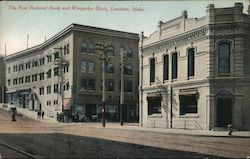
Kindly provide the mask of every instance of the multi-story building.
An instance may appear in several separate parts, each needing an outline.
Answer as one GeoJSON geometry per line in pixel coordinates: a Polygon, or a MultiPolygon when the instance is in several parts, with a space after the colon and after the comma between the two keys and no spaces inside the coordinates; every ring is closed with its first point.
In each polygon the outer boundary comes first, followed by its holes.
{"type": "Polygon", "coordinates": [[[140,59],[139,94],[140,122],[141,126],[196,129],[209,130],[219,127],[225,127],[231,123],[235,129],[250,129],[250,70],[250,6],[248,6],[248,14],[243,13],[243,3],[235,3],[235,7],[225,8],[215,8],[213,4],[208,5],[205,16],[200,18],[188,18],[187,11],[183,11],[181,16],[167,22],[158,22],[158,30],[153,33],[148,37],[143,37],[143,32],[140,39],[140,46],[139,55],[140,59]]]}
{"type": "Polygon", "coordinates": [[[62,99],[60,91],[61,73],[61,69],[63,73],[64,103],[64,111],[69,111],[72,113],[78,113],[86,116],[91,119],[93,116],[97,116],[101,112],[102,96],[102,60],[100,60],[102,51],[96,49],[97,44],[107,46],[105,52],[109,60],[107,65],[106,76],[106,94],[107,98],[106,111],[109,115],[110,119],[119,119],[120,73],[120,52],[126,50],[127,59],[124,64],[125,103],[125,107],[124,111],[128,120],[136,120],[138,108],[138,62],[138,44],[139,38],[138,34],[86,26],[76,24],[72,24],[48,40],[41,44],[5,57],[6,67],[6,80],[8,101],[19,107],[36,111],[44,111],[47,116],[55,117],[57,113],[62,111],[62,99]],[[63,59],[67,64],[60,69],[58,62],[63,59]]]}
{"type": "Polygon", "coordinates": [[[3,60],[3,56],[0,55],[0,103],[4,103],[5,95],[5,65],[3,60]]]}

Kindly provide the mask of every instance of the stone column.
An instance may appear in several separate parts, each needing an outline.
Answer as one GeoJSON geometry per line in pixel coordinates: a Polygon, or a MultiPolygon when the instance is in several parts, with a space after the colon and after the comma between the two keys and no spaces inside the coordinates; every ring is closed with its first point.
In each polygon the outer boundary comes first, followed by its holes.
{"type": "Polygon", "coordinates": [[[241,110],[242,112],[241,108],[242,108],[243,95],[236,95],[235,98],[233,108],[233,126],[238,129],[242,128],[241,127],[241,117],[242,119],[241,114],[241,110]]]}
{"type": "Polygon", "coordinates": [[[216,117],[215,101],[215,99],[214,95],[207,95],[206,98],[206,130],[208,130],[214,127],[215,125],[216,119],[215,121],[216,117]]]}

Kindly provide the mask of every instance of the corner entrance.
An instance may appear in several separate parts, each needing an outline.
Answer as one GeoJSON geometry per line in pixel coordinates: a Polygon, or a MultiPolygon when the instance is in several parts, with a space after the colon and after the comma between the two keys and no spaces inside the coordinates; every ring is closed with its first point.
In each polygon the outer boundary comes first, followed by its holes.
{"type": "Polygon", "coordinates": [[[233,124],[232,121],[233,121],[232,118],[232,98],[228,97],[220,97],[218,98],[217,99],[217,121],[216,123],[217,127],[227,127],[228,124],[233,124]]]}

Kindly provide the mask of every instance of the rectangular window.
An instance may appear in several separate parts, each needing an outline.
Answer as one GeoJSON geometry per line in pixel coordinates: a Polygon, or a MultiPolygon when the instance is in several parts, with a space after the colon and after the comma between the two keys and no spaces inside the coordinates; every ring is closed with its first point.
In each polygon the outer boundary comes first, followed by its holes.
{"type": "Polygon", "coordinates": [[[86,79],[81,79],[81,89],[86,90],[87,86],[86,79]]]}
{"type": "Polygon", "coordinates": [[[52,61],[52,55],[47,55],[47,63],[48,63],[52,61]]]}
{"type": "Polygon", "coordinates": [[[189,113],[197,113],[197,95],[195,94],[190,94],[186,95],[181,95],[179,96],[180,100],[180,115],[183,115],[189,113]]]}
{"type": "Polygon", "coordinates": [[[59,85],[58,84],[54,84],[54,93],[59,93],[59,85]]]}
{"type": "Polygon", "coordinates": [[[39,61],[40,65],[44,65],[45,61],[45,59],[44,58],[40,58],[39,61]]]}
{"type": "Polygon", "coordinates": [[[124,91],[127,92],[132,92],[133,90],[133,86],[132,82],[125,82],[124,85],[124,91]]]}
{"type": "Polygon", "coordinates": [[[110,74],[114,74],[114,65],[112,64],[108,64],[107,67],[107,73],[110,74]]]}
{"type": "Polygon", "coordinates": [[[178,67],[178,63],[177,65],[178,62],[177,57],[177,53],[173,53],[172,56],[172,79],[177,79],[177,77],[178,71],[177,73],[178,67]]]}
{"type": "Polygon", "coordinates": [[[22,84],[23,82],[23,77],[20,77],[19,80],[19,84],[22,84]]]}
{"type": "Polygon", "coordinates": [[[168,80],[169,78],[169,55],[165,55],[163,61],[164,59],[163,64],[164,62],[163,67],[163,76],[164,80],[168,80]]]}
{"type": "Polygon", "coordinates": [[[30,76],[26,76],[25,79],[25,83],[29,83],[30,81],[30,76]]]}
{"type": "Polygon", "coordinates": [[[124,69],[124,74],[127,75],[132,75],[132,66],[125,66],[124,69]]]}
{"type": "Polygon", "coordinates": [[[155,58],[151,58],[153,59],[150,59],[150,83],[153,82],[155,82],[155,58]]]}
{"type": "Polygon", "coordinates": [[[188,50],[188,77],[193,76],[194,76],[194,71],[195,63],[194,48],[192,48],[188,50]]]}
{"type": "Polygon", "coordinates": [[[51,92],[51,86],[47,86],[47,94],[50,94],[51,92]]]}
{"type": "Polygon", "coordinates": [[[32,75],[32,82],[38,81],[37,80],[37,74],[33,74],[35,75],[32,75]]]}
{"type": "Polygon", "coordinates": [[[47,74],[47,78],[51,78],[51,71],[52,73],[51,69],[49,70],[48,70],[46,74],[47,74]]]}
{"type": "Polygon", "coordinates": [[[44,94],[44,87],[40,87],[39,90],[39,94],[42,95],[44,94]]]}
{"type": "Polygon", "coordinates": [[[54,60],[61,58],[59,56],[59,52],[55,52],[54,55],[54,60]]]}
{"type": "Polygon", "coordinates": [[[114,47],[112,46],[108,46],[107,51],[107,56],[114,56],[114,47]]]}
{"type": "Polygon", "coordinates": [[[56,67],[54,69],[54,76],[58,76],[59,74],[59,69],[60,68],[56,67]]]}
{"type": "Polygon", "coordinates": [[[80,61],[80,71],[82,72],[86,72],[87,70],[87,61],[82,61],[84,60],[80,61]]]}
{"type": "Polygon", "coordinates": [[[8,86],[10,86],[10,82],[11,83],[9,78],[8,81],[8,86]]]}
{"type": "Polygon", "coordinates": [[[153,97],[149,97],[147,98],[148,102],[148,115],[157,114],[161,114],[161,96],[157,96],[153,97]]]}
{"type": "Polygon", "coordinates": [[[42,80],[44,80],[44,73],[40,73],[39,75],[39,79],[42,80]]]}
{"type": "Polygon", "coordinates": [[[109,82],[108,80],[107,90],[110,91],[114,91],[114,81],[110,80],[109,82]]]}
{"type": "Polygon", "coordinates": [[[89,73],[93,73],[95,69],[95,63],[94,62],[90,62],[89,60],[88,65],[88,71],[89,73]]]}
{"type": "Polygon", "coordinates": [[[89,81],[88,79],[88,90],[95,90],[95,80],[94,79],[90,79],[89,81]]]}

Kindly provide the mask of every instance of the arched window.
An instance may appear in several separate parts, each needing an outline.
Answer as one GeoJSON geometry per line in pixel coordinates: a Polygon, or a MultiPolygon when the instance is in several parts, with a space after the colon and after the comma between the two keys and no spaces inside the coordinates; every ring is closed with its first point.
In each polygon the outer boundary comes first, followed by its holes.
{"type": "Polygon", "coordinates": [[[90,43],[89,46],[89,53],[95,53],[95,45],[92,43],[90,43]]]}
{"type": "Polygon", "coordinates": [[[218,62],[219,74],[222,75],[229,74],[230,72],[230,44],[228,43],[220,43],[219,46],[218,58],[218,62]]]}
{"type": "Polygon", "coordinates": [[[83,52],[87,52],[87,43],[83,42],[81,43],[81,47],[80,51],[83,52]]]}

